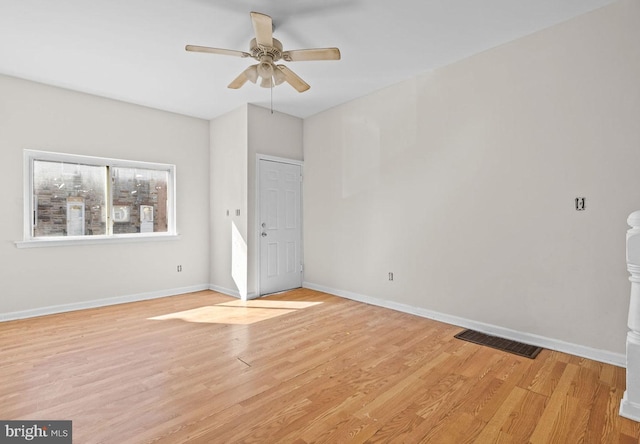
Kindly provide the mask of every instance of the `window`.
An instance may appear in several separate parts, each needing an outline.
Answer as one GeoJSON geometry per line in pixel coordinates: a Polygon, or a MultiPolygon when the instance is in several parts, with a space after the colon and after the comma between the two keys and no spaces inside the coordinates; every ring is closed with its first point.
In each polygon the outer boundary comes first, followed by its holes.
{"type": "Polygon", "coordinates": [[[138,238],[176,235],[174,194],[175,184],[175,165],[122,160],[25,150],[25,241],[73,241],[138,238]]]}

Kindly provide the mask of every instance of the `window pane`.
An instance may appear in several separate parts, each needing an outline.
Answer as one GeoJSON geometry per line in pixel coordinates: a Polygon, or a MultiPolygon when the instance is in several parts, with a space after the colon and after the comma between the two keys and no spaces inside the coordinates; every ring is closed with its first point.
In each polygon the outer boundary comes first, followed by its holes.
{"type": "Polygon", "coordinates": [[[113,234],[164,232],[168,232],[167,213],[167,186],[169,178],[169,172],[165,171],[136,168],[112,167],[113,185],[112,189],[113,203],[113,234]]]}
{"type": "Polygon", "coordinates": [[[95,166],[48,161],[33,160],[34,219],[33,237],[102,235],[106,234],[105,212],[106,180],[106,168],[101,166],[95,166]]]}

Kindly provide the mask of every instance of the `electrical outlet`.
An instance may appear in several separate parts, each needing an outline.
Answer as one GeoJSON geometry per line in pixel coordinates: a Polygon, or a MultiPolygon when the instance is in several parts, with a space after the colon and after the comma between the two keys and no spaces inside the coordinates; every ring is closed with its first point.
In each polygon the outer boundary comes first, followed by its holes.
{"type": "Polygon", "coordinates": [[[585,209],[585,197],[578,197],[575,200],[576,211],[584,211],[585,209]]]}
{"type": "Polygon", "coordinates": [[[177,265],[177,272],[182,272],[182,265],[177,265]]]}
{"type": "Polygon", "coordinates": [[[393,272],[389,272],[388,275],[388,279],[389,281],[393,281],[394,279],[394,274],[393,272]]]}

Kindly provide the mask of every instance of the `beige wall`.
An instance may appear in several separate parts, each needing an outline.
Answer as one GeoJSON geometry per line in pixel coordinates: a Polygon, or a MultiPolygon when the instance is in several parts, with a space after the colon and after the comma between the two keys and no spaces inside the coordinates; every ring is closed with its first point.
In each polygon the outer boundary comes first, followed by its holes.
{"type": "Polygon", "coordinates": [[[640,208],[640,23],[640,1],[624,0],[610,6],[306,119],[304,125],[305,181],[304,185],[305,279],[306,283],[444,314],[617,354],[624,353],[629,289],[625,260],[626,215],[640,208]],[[586,212],[574,210],[574,198],[586,196],[586,212]],[[393,283],[386,278],[389,271],[396,273],[393,283]]]}
{"type": "Polygon", "coordinates": [[[68,304],[80,305],[101,299],[176,292],[180,290],[206,286],[209,278],[208,261],[208,210],[209,206],[208,179],[208,121],[177,115],[0,75],[0,161],[3,173],[0,177],[0,206],[2,210],[0,221],[0,314],[21,312],[68,304]],[[175,164],[177,172],[177,225],[181,240],[137,243],[18,249],[13,242],[23,240],[23,152],[24,148],[94,156],[175,164]],[[183,265],[182,274],[176,271],[176,265],[183,265]]]}
{"type": "MultiPolygon", "coordinates": [[[[246,105],[211,121],[211,189],[212,207],[211,221],[212,227],[211,250],[211,287],[231,295],[242,295],[241,287],[246,286],[247,297],[255,297],[257,290],[257,257],[258,243],[255,216],[256,218],[256,156],[260,154],[297,160],[302,160],[302,119],[252,105],[246,105]],[[243,282],[236,282],[233,277],[231,223],[235,223],[246,247],[247,255],[243,262],[245,278],[243,282]],[[241,209],[241,216],[235,216],[235,209],[241,209]],[[226,208],[231,210],[230,216],[226,216],[226,208]]],[[[236,247],[236,267],[238,253],[236,247]]]]}
{"type": "MultiPolygon", "coordinates": [[[[234,293],[240,291],[232,276],[232,224],[235,224],[240,235],[246,240],[248,215],[247,208],[247,158],[247,105],[237,109],[215,119],[210,122],[210,141],[211,153],[210,162],[211,210],[210,219],[211,225],[210,258],[210,283],[217,289],[226,293],[234,293]],[[236,210],[240,210],[240,215],[236,217],[236,210]]],[[[247,263],[246,258],[244,262],[245,274],[247,263]]],[[[243,284],[246,288],[246,276],[243,284]]]]}

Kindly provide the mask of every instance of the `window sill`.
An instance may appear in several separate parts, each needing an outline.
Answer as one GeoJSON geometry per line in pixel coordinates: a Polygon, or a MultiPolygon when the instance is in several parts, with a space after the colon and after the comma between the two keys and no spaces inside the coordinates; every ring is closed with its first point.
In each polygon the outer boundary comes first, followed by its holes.
{"type": "Polygon", "coordinates": [[[15,241],[16,248],[29,248],[52,247],[68,246],[89,245],[99,245],[129,243],[151,242],[181,240],[181,235],[177,234],[136,234],[138,235],[108,236],[91,236],[67,238],[59,239],[61,238],[51,239],[43,238],[21,241],[15,241]]]}

